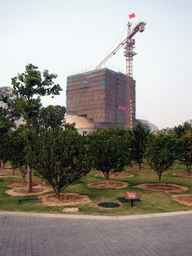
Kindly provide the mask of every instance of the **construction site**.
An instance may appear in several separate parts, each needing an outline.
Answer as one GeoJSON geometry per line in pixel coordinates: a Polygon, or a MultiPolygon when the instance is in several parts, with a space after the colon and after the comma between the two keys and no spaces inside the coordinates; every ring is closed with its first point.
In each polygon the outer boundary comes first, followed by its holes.
{"type": "MultiPolygon", "coordinates": [[[[126,112],[122,109],[126,107],[126,75],[105,68],[75,75],[67,77],[67,115],[76,115],[81,117],[85,117],[92,120],[95,124],[95,128],[106,128],[110,127],[119,126],[126,127],[126,112]]],[[[133,126],[135,123],[135,81],[132,81],[131,88],[131,92],[133,108],[133,126]]]]}
{"type": "Polygon", "coordinates": [[[77,74],[67,77],[66,104],[67,110],[66,121],[71,123],[72,121],[76,123],[76,128],[91,132],[98,128],[106,128],[119,126],[127,129],[131,129],[139,122],[136,118],[136,82],[133,78],[133,57],[136,53],[134,51],[135,40],[132,37],[138,32],[143,32],[145,27],[146,23],[140,21],[132,30],[132,24],[128,21],[127,28],[127,36],[94,70],[84,73],[77,74]],[[107,61],[110,58],[124,45],[124,54],[126,61],[126,74],[108,69],[102,67],[107,61]]]}

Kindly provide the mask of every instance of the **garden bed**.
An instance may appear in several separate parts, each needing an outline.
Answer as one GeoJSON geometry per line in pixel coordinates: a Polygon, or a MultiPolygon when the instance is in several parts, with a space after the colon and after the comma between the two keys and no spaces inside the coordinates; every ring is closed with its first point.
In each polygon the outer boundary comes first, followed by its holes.
{"type": "Polygon", "coordinates": [[[128,186],[128,183],[124,182],[116,181],[112,181],[106,182],[108,181],[103,181],[101,182],[97,182],[88,184],[89,187],[94,188],[113,188],[117,189],[124,188],[128,186]]]}
{"type": "Polygon", "coordinates": [[[161,183],[161,185],[157,184],[142,184],[135,187],[137,187],[149,190],[161,191],[170,192],[179,192],[186,191],[189,189],[186,187],[181,186],[174,184],[167,184],[161,183]]]}

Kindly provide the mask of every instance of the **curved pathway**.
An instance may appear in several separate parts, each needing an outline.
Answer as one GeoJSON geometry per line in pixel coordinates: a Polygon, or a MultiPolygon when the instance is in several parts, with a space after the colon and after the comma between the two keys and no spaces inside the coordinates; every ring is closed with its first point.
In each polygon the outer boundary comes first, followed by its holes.
{"type": "Polygon", "coordinates": [[[137,255],[166,255],[170,256],[174,255],[185,256],[183,255],[192,256],[192,211],[170,213],[115,217],[99,216],[72,215],[62,214],[27,213],[19,212],[10,212],[0,211],[0,256],[38,256],[42,255],[49,256],[55,256],[59,255],[66,256],[81,256],[88,255],[92,256],[113,255],[128,255],[132,256],[137,255]]]}

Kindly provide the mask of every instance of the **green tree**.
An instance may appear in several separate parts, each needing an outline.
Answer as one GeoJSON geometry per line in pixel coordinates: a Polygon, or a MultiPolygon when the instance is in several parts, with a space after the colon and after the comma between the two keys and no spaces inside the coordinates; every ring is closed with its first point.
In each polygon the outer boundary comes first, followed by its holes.
{"type": "MultiPolygon", "coordinates": [[[[11,128],[16,128],[16,123],[14,122],[20,118],[20,114],[14,110],[13,110],[11,106],[14,101],[16,97],[16,96],[14,93],[12,88],[7,86],[8,87],[0,87],[0,115],[2,119],[6,122],[7,129],[5,130],[8,130],[11,128]]],[[[8,131],[4,132],[6,133],[8,131]]]]}
{"type": "Polygon", "coordinates": [[[55,130],[58,127],[63,128],[64,126],[64,117],[66,112],[66,108],[63,106],[58,105],[54,106],[52,105],[47,106],[49,107],[44,108],[44,107],[40,109],[38,116],[33,122],[35,128],[38,133],[43,129],[47,131],[49,129],[55,130]]]}
{"type": "Polygon", "coordinates": [[[134,140],[133,146],[134,148],[134,154],[133,158],[137,163],[139,166],[140,171],[141,169],[141,164],[143,163],[143,159],[145,152],[147,143],[149,138],[150,132],[151,131],[147,128],[146,128],[139,123],[136,127],[133,128],[134,140]]]}
{"type": "MultiPolygon", "coordinates": [[[[16,126],[15,119],[16,121],[19,117],[18,113],[16,113],[9,108],[10,105],[14,98],[14,95],[12,91],[12,88],[8,87],[0,87],[0,138],[5,134],[9,132],[11,128],[15,128],[16,126]]],[[[1,167],[1,160],[2,160],[0,156],[0,169],[1,167]]]]}
{"type": "Polygon", "coordinates": [[[78,180],[82,178],[89,172],[91,168],[90,153],[85,142],[84,137],[78,134],[77,131],[72,129],[60,130],[58,128],[55,130],[41,131],[37,146],[34,151],[35,153],[31,159],[33,166],[36,171],[36,175],[38,175],[50,183],[54,190],[57,198],[60,198],[60,193],[76,180],[78,180]]]}
{"type": "Polygon", "coordinates": [[[10,146],[11,144],[10,139],[10,135],[6,134],[4,134],[0,139],[0,159],[2,160],[3,164],[3,168],[5,168],[5,163],[9,160],[10,160],[11,155],[10,152],[10,146]]]}
{"type": "MultiPolygon", "coordinates": [[[[13,93],[17,96],[11,107],[17,111],[24,119],[29,130],[32,128],[33,120],[38,117],[39,112],[41,105],[40,97],[48,95],[59,95],[59,92],[62,90],[59,84],[54,84],[53,79],[57,78],[57,74],[49,74],[48,70],[43,70],[43,78],[41,73],[35,65],[29,64],[26,68],[25,72],[13,78],[12,77],[13,93]]],[[[28,187],[28,192],[32,192],[32,173],[30,165],[28,165],[28,181],[27,179],[28,187]]],[[[31,153],[32,143],[32,138],[30,139],[28,149],[31,153]]],[[[31,138],[33,137],[30,134],[29,136],[31,138]]]]}
{"type": "Polygon", "coordinates": [[[176,154],[175,154],[177,146],[177,140],[174,136],[170,135],[162,134],[155,135],[153,133],[149,141],[146,149],[145,156],[147,159],[149,166],[154,170],[155,170],[159,177],[159,186],[161,183],[161,179],[163,172],[165,172],[169,167],[173,165],[173,164],[176,159],[176,154]]]}
{"type": "Polygon", "coordinates": [[[8,86],[4,86],[0,87],[0,101],[1,101],[7,104],[11,103],[15,98],[15,94],[13,92],[13,88],[12,88],[8,86]]]}
{"type": "Polygon", "coordinates": [[[17,167],[18,168],[20,169],[23,180],[25,181],[25,177],[27,173],[27,165],[25,152],[25,148],[28,144],[26,136],[26,127],[22,126],[15,130],[14,132],[11,136],[10,134],[10,142],[11,140],[10,150],[11,158],[10,156],[11,165],[13,169],[13,174],[14,176],[14,171],[17,167]]]}
{"type": "Polygon", "coordinates": [[[187,130],[181,138],[180,140],[178,154],[180,162],[181,161],[185,164],[187,169],[188,175],[190,175],[192,164],[192,130],[191,128],[187,130]]]}
{"type": "Polygon", "coordinates": [[[182,125],[178,125],[180,126],[174,128],[174,132],[175,134],[178,138],[182,138],[187,132],[191,130],[191,128],[190,124],[186,122],[182,127],[182,125]]]}
{"type": "Polygon", "coordinates": [[[129,150],[131,143],[131,137],[127,134],[126,130],[117,128],[111,128],[109,129],[98,129],[95,133],[87,135],[87,140],[89,144],[93,162],[93,167],[101,171],[106,179],[108,184],[109,181],[110,172],[121,172],[123,169],[130,161],[131,152],[129,150]]]}
{"type": "MultiPolygon", "coordinates": [[[[6,133],[9,131],[9,126],[8,121],[5,115],[4,114],[0,114],[0,137],[1,137],[6,133]]],[[[1,108],[0,110],[1,112],[1,108]]]]}

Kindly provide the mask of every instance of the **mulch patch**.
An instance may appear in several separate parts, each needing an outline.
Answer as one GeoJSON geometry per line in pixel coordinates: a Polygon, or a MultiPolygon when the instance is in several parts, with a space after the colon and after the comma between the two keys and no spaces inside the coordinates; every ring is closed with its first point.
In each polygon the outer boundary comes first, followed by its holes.
{"type": "Polygon", "coordinates": [[[29,194],[30,195],[32,193],[39,193],[44,191],[46,189],[42,187],[37,187],[39,188],[32,188],[32,192],[30,193],[27,192],[27,188],[17,189],[14,190],[14,192],[21,194],[29,194]]]}
{"type": "Polygon", "coordinates": [[[128,183],[119,181],[113,181],[105,182],[107,181],[103,181],[101,182],[97,182],[88,184],[89,187],[94,188],[114,188],[118,189],[120,188],[124,188],[128,186],[128,183]]]}
{"type": "Polygon", "coordinates": [[[135,187],[139,187],[145,189],[158,191],[173,192],[178,192],[187,191],[188,189],[189,188],[173,184],[167,184],[161,183],[161,185],[157,184],[142,184],[135,187]]]}
{"type": "Polygon", "coordinates": [[[0,169],[5,170],[9,170],[13,168],[10,166],[5,166],[4,168],[2,165],[0,169]]]}
{"type": "Polygon", "coordinates": [[[13,173],[14,172],[9,172],[5,173],[0,173],[0,177],[14,177],[21,176],[21,173],[15,172],[14,176],[13,173]]]}
{"type": "Polygon", "coordinates": [[[191,172],[188,176],[188,173],[175,173],[172,175],[182,177],[192,177],[192,173],[191,172]]]}
{"type": "Polygon", "coordinates": [[[134,168],[132,169],[127,169],[127,171],[131,171],[140,172],[154,172],[154,170],[150,169],[141,169],[141,170],[138,168],[134,168]]]}
{"type": "Polygon", "coordinates": [[[187,194],[189,195],[173,195],[172,198],[174,201],[177,201],[181,204],[189,206],[192,206],[192,194],[187,194]]]}
{"type": "MultiPolygon", "coordinates": [[[[126,173],[112,173],[109,177],[113,179],[128,178],[134,177],[134,175],[126,173]]],[[[103,173],[99,174],[96,174],[93,176],[105,178],[103,173]]]]}
{"type": "MultiPolygon", "coordinates": [[[[15,182],[10,182],[5,184],[5,186],[13,188],[18,188],[27,187],[27,182],[23,181],[13,181],[15,182]]],[[[37,181],[32,181],[32,186],[40,186],[44,184],[45,184],[45,182],[37,181]]]]}
{"type": "Polygon", "coordinates": [[[51,194],[43,195],[39,196],[39,199],[42,200],[43,204],[49,206],[56,206],[71,205],[83,203],[89,203],[91,202],[87,195],[81,195],[73,193],[61,193],[60,195],[60,199],[57,198],[55,194],[51,194]]]}

